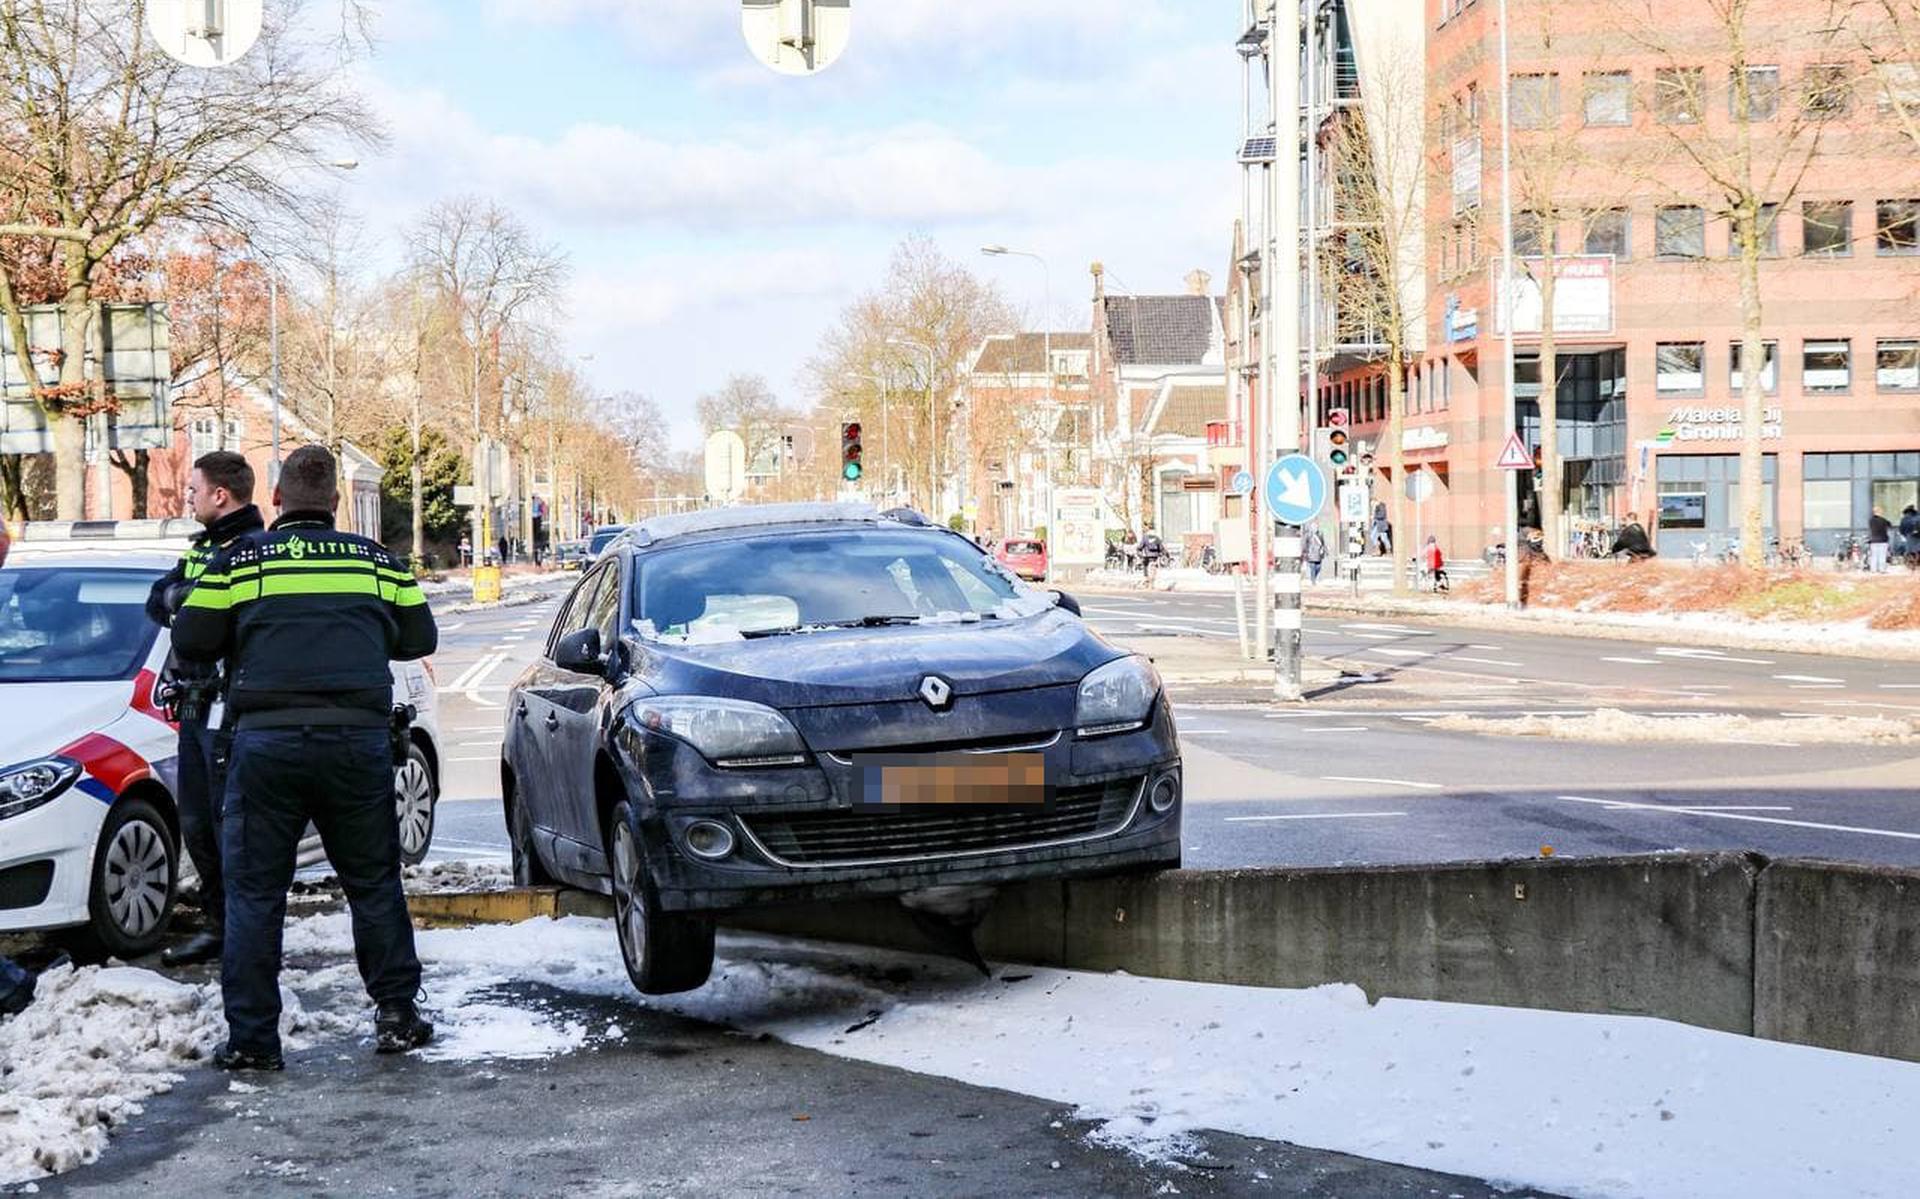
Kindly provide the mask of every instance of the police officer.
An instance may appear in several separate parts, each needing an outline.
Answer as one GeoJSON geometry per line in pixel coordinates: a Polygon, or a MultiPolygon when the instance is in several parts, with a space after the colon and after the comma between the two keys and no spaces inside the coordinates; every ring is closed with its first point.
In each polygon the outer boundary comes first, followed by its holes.
{"type": "Polygon", "coordinates": [[[409,570],[377,543],[335,530],[336,461],[325,449],[308,445],[287,456],[273,498],[281,514],[268,531],[240,539],[211,561],[175,617],[174,640],[184,655],[227,658],[230,671],[228,705],[236,723],[225,795],[223,835],[227,873],[227,931],[221,978],[230,1037],[213,1062],[226,1070],[282,1069],[278,980],[286,903],[303,827],[312,820],[349,901],[357,964],[376,1009],[377,1051],[400,1052],[428,1043],[433,1031],[414,1006],[421,973],[402,889],[390,736],[392,701],[389,659],[417,659],[434,651],[438,637],[425,598],[409,570]]]}
{"type": "MultiPolygon", "coordinates": [[[[179,728],[178,800],[182,839],[199,878],[201,902],[209,927],[161,955],[165,965],[184,965],[218,958],[222,950],[225,907],[218,818],[224,778],[217,764],[209,713],[221,685],[218,662],[185,659],[175,646],[163,672],[160,686],[179,728]]],[[[190,512],[204,527],[179,563],[153,586],[146,604],[147,614],[157,623],[168,627],[184,598],[214,555],[239,537],[265,528],[260,513],[253,504],[254,472],[241,454],[218,450],[198,458],[190,473],[186,496],[190,512]]]]}

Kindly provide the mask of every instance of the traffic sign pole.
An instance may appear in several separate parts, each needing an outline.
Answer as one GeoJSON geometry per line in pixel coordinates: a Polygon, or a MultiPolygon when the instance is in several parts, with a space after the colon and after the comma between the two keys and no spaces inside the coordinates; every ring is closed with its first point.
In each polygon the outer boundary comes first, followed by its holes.
{"type": "Polygon", "coordinates": [[[1328,478],[1319,465],[1309,456],[1294,451],[1278,459],[1268,470],[1262,490],[1269,518],[1288,527],[1278,536],[1275,549],[1278,562],[1273,599],[1275,698],[1296,701],[1302,697],[1302,656],[1303,606],[1301,561],[1304,547],[1304,529],[1318,517],[1328,498],[1328,478]]]}

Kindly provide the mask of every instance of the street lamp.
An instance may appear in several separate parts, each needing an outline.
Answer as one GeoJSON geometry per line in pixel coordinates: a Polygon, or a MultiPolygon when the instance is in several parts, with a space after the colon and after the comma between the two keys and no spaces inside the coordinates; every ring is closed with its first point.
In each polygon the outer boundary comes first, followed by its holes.
{"type": "MultiPolygon", "coordinates": [[[[990,244],[981,247],[981,254],[992,257],[1017,256],[1031,259],[1040,265],[1043,276],[1043,307],[1042,311],[1043,353],[1048,420],[1057,420],[1057,408],[1054,390],[1056,373],[1051,355],[1051,299],[1050,268],[1045,258],[1035,252],[1013,249],[1001,244],[990,244]]],[[[1050,451],[1047,473],[1048,505],[1047,520],[1050,540],[1053,533],[1053,496],[1054,482],[1050,451]]],[[[1047,554],[1047,581],[1051,581],[1053,554],[1047,554]]]]}
{"type": "MultiPolygon", "coordinates": [[[[281,450],[282,397],[278,310],[278,269],[270,256],[266,256],[269,267],[270,318],[270,388],[272,395],[272,436],[271,449],[272,459],[270,485],[277,484],[282,459],[281,450]]],[[[344,172],[357,169],[359,164],[357,159],[336,159],[323,164],[330,168],[344,172]]]]}
{"type": "Polygon", "coordinates": [[[911,339],[896,337],[888,337],[887,344],[918,349],[927,355],[927,400],[929,423],[929,492],[927,498],[930,518],[937,518],[938,465],[937,444],[937,424],[934,399],[935,382],[934,377],[936,353],[931,346],[911,339]]]}

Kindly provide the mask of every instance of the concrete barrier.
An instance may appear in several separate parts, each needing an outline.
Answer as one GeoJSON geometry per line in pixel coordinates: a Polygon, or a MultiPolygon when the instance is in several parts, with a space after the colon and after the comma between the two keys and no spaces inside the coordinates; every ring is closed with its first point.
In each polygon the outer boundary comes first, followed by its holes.
{"type": "Polygon", "coordinates": [[[1763,870],[1757,895],[1754,994],[1756,1036],[1862,1053],[1920,1061],[1920,870],[1779,860],[1763,870]]]}

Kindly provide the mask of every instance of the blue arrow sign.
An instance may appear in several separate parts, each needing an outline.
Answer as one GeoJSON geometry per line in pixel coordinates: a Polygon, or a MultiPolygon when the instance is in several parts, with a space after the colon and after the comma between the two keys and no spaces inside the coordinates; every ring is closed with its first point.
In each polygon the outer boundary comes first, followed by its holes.
{"type": "Polygon", "coordinates": [[[1233,475],[1230,482],[1230,491],[1236,495],[1246,495],[1253,490],[1255,482],[1254,477],[1250,471],[1243,469],[1233,475]]]}
{"type": "Polygon", "coordinates": [[[1265,476],[1264,493],[1270,512],[1275,519],[1290,525],[1303,525],[1315,518],[1323,509],[1327,500],[1328,486],[1326,476],[1318,464],[1306,455],[1295,453],[1281,458],[1270,467],[1265,476]]]}

